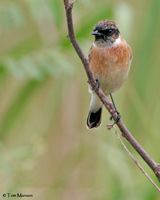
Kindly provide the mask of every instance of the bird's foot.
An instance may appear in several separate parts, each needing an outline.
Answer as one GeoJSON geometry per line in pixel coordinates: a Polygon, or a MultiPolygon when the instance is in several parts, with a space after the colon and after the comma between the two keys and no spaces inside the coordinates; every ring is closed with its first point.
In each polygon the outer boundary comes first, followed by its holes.
{"type": "MultiPolygon", "coordinates": [[[[119,112],[117,111],[116,110],[117,116],[117,117],[113,124],[108,124],[107,127],[109,130],[117,123],[118,123],[118,122],[121,118],[121,116],[119,112]]],[[[110,118],[111,122],[113,119],[112,115],[110,118]]]]}
{"type": "Polygon", "coordinates": [[[93,93],[94,92],[100,88],[100,83],[98,79],[97,78],[95,79],[96,83],[95,85],[92,89],[93,93]]]}
{"type": "MultiPolygon", "coordinates": [[[[116,110],[117,116],[117,117],[113,124],[113,125],[117,123],[118,123],[118,122],[121,118],[121,116],[119,112],[117,111],[116,110]]],[[[111,122],[113,119],[112,115],[110,118],[111,122]]]]}

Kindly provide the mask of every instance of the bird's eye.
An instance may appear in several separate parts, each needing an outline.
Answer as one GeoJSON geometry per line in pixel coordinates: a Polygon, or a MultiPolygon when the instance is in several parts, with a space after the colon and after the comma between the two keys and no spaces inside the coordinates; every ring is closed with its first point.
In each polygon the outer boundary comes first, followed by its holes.
{"type": "Polygon", "coordinates": [[[105,35],[110,36],[114,33],[114,29],[113,29],[109,28],[111,29],[99,30],[97,31],[105,35]]]}
{"type": "Polygon", "coordinates": [[[111,36],[113,33],[114,32],[113,29],[107,29],[106,31],[106,35],[111,36]]]}
{"type": "Polygon", "coordinates": [[[114,30],[110,29],[109,28],[108,33],[112,33],[113,31],[114,30]]]}

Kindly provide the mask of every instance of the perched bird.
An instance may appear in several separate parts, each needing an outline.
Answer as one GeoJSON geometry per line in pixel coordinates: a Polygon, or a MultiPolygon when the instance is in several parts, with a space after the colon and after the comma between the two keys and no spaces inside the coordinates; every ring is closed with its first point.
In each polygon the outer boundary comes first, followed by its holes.
{"type": "MultiPolygon", "coordinates": [[[[105,95],[110,95],[114,106],[116,110],[116,108],[112,97],[112,93],[119,89],[127,78],[129,72],[132,59],[132,52],[130,47],[127,43],[122,37],[116,23],[112,21],[108,20],[102,20],[97,23],[94,27],[92,35],[95,35],[95,40],[90,50],[89,55],[89,59],[91,70],[93,74],[95,79],[96,79],[105,95]]],[[[90,129],[99,127],[101,123],[101,114],[103,105],[99,98],[93,89],[90,89],[91,95],[91,99],[90,108],[87,120],[87,127],[90,129]]],[[[116,122],[120,119],[120,114],[116,121],[116,122]]],[[[119,114],[117,110],[115,111],[119,114]]]]}

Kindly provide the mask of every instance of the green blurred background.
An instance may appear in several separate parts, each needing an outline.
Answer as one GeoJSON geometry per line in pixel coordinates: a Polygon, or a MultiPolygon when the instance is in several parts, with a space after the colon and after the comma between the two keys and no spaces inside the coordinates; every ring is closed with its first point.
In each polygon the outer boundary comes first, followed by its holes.
{"type": "MultiPolygon", "coordinates": [[[[109,121],[109,113],[103,109],[103,124],[98,130],[87,131],[85,123],[89,108],[90,96],[88,92],[87,79],[84,69],[70,42],[66,37],[67,30],[63,0],[6,0],[0,2],[0,181],[0,199],[3,199],[2,194],[7,192],[14,193],[20,192],[34,196],[28,199],[49,200],[159,200],[160,196],[156,190],[135,165],[118,141],[114,134],[114,130],[108,131],[105,126],[109,121]]],[[[113,95],[124,122],[135,137],[156,162],[160,162],[160,79],[160,0],[154,0],[123,0],[79,0],[75,5],[73,12],[76,36],[86,56],[94,39],[91,35],[92,29],[96,22],[103,19],[111,19],[118,23],[121,33],[133,49],[133,61],[129,76],[123,87],[113,95]]],[[[125,142],[127,146],[155,182],[159,184],[155,176],[129,144],[125,142]]]]}

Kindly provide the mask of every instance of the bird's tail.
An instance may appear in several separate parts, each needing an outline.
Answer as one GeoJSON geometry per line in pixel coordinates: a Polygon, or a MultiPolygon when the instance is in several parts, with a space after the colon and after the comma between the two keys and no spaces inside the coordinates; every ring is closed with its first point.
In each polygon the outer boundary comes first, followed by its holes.
{"type": "Polygon", "coordinates": [[[90,109],[87,120],[87,127],[90,129],[99,127],[101,123],[101,117],[102,109],[102,105],[103,105],[99,98],[96,94],[97,93],[93,93],[92,96],[90,107],[90,109]]]}

